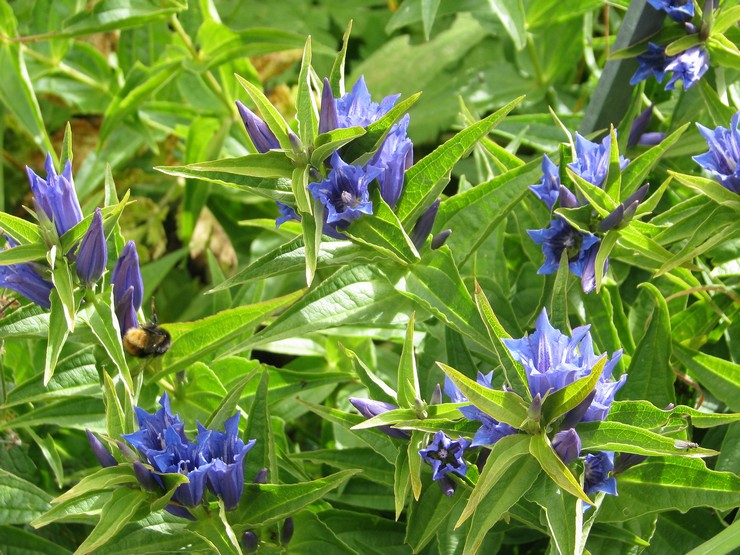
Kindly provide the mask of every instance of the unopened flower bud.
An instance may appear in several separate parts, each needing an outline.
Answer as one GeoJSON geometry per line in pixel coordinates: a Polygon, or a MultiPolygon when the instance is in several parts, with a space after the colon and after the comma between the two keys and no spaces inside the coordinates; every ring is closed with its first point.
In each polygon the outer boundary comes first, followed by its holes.
{"type": "Polygon", "coordinates": [[[100,440],[88,429],[86,429],[86,434],[94,455],[102,466],[105,467],[117,466],[118,464],[117,460],[112,455],[104,446],[100,440]]]}
{"type": "Polygon", "coordinates": [[[102,213],[100,208],[96,208],[91,224],[83,238],[77,253],[76,268],[76,272],[81,281],[85,286],[89,286],[99,280],[102,275],[107,263],[108,253],[103,226],[102,213]]]}
{"type": "Polygon", "coordinates": [[[259,539],[253,531],[247,531],[243,533],[241,541],[243,549],[245,553],[253,553],[257,551],[259,544],[259,539]]]}
{"type": "Polygon", "coordinates": [[[567,464],[579,457],[581,449],[581,440],[574,428],[571,428],[557,433],[552,440],[552,446],[555,451],[563,462],[567,464]]]}
{"type": "Polygon", "coordinates": [[[283,545],[287,545],[292,538],[294,531],[294,522],[292,517],[288,517],[284,522],[281,530],[280,537],[280,543],[283,545]]]}

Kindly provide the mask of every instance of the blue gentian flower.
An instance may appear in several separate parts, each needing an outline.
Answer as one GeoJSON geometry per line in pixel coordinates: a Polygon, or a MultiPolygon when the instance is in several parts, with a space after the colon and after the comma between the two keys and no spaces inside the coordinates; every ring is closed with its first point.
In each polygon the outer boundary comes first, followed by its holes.
{"type": "Polygon", "coordinates": [[[77,254],[76,265],[76,272],[82,283],[88,286],[98,281],[102,275],[107,263],[108,251],[103,226],[102,212],[100,208],[96,208],[91,224],[82,240],[77,254]]]}
{"type": "Polygon", "coordinates": [[[693,0],[648,0],[648,3],[657,10],[666,12],[669,17],[675,21],[681,23],[685,23],[691,20],[694,15],[694,7],[693,0]]]}
{"type": "MultiPolygon", "coordinates": [[[[600,143],[595,143],[588,140],[576,132],[576,159],[568,165],[573,171],[586,181],[598,187],[602,187],[607,176],[609,168],[611,141],[611,135],[607,135],[600,143]]],[[[624,169],[628,165],[629,160],[620,155],[620,169],[624,169]]]]}
{"type": "Polygon", "coordinates": [[[699,130],[705,139],[710,151],[692,158],[715,178],[722,186],[740,195],[740,110],[732,116],[729,129],[720,126],[713,130],[696,123],[699,130]]]}
{"type": "MultiPolygon", "coordinates": [[[[588,325],[575,328],[571,338],[551,326],[544,308],[537,320],[535,332],[520,339],[502,339],[513,359],[521,363],[525,370],[531,395],[544,397],[548,392],[552,393],[588,375],[599,360],[607,355],[595,355],[588,325]]],[[[606,362],[597,386],[595,395],[585,412],[581,421],[602,420],[606,417],[616,392],[623,384],[626,379],[626,374],[617,382],[611,382],[612,371],[619,361],[622,354],[621,350],[614,353],[610,360],[606,362]]]]}
{"type": "MultiPolygon", "coordinates": [[[[467,419],[481,421],[481,426],[476,433],[470,446],[474,447],[493,444],[505,436],[517,433],[516,429],[508,424],[499,422],[473,405],[468,405],[458,409],[467,419]]],[[[453,403],[462,403],[469,402],[468,398],[464,395],[454,383],[446,375],[445,382],[444,391],[453,403]]],[[[478,371],[477,379],[477,383],[490,389],[493,372],[485,375],[478,371]]]]}
{"type": "Polygon", "coordinates": [[[137,312],[141,307],[143,298],[143,282],[139,265],[139,260],[134,241],[128,241],[122,250],[111,275],[111,282],[113,286],[114,301],[116,306],[129,288],[133,286],[132,299],[134,308],[137,312]]]}
{"type": "Polygon", "coordinates": [[[334,152],[331,158],[332,169],[328,177],[322,181],[308,184],[308,188],[316,198],[325,206],[326,223],[335,228],[340,225],[344,227],[364,214],[373,214],[372,203],[369,199],[368,185],[381,173],[381,169],[368,164],[364,167],[347,164],[342,160],[338,152],[334,152]]]}
{"type": "MultiPolygon", "coordinates": [[[[349,401],[366,419],[370,419],[380,414],[393,410],[398,409],[398,406],[389,403],[367,399],[350,397],[349,401]]],[[[378,429],[391,437],[402,439],[409,439],[410,436],[408,432],[388,426],[379,426],[378,429]]]]}
{"type": "Polygon", "coordinates": [[[559,217],[555,217],[550,223],[550,227],[539,230],[527,230],[534,243],[540,244],[545,255],[545,262],[538,270],[537,274],[549,274],[557,272],[562,252],[568,252],[569,268],[576,276],[581,277],[583,291],[589,293],[595,289],[595,257],[599,247],[600,241],[594,234],[581,232],[559,217]]]}
{"type": "Polygon", "coordinates": [[[675,58],[672,56],[666,56],[665,51],[665,47],[648,41],[647,51],[637,56],[636,60],[640,65],[630,80],[630,85],[634,85],[653,76],[661,84],[666,74],[666,65],[675,58]]]}
{"type": "Polygon", "coordinates": [[[664,70],[674,72],[665,87],[666,90],[675,90],[675,84],[678,80],[682,80],[684,84],[684,90],[691,88],[706,72],[709,68],[709,55],[706,49],[701,46],[695,46],[679,54],[671,61],[666,66],[664,70]]]}
{"type": "Polygon", "coordinates": [[[530,190],[543,202],[547,205],[548,210],[552,210],[560,195],[560,188],[561,186],[558,166],[553,163],[547,155],[544,155],[542,165],[543,176],[540,184],[529,186],[530,190]]]}
{"type": "Polygon", "coordinates": [[[351,92],[347,93],[340,98],[336,99],[337,127],[344,128],[357,126],[365,127],[381,118],[393,107],[401,94],[392,95],[385,97],[380,104],[373,102],[363,76],[361,76],[352,88],[351,92]]]}
{"type": "Polygon", "coordinates": [[[279,227],[287,221],[296,220],[301,221],[298,215],[292,207],[283,203],[276,201],[277,206],[279,211],[281,215],[276,219],[276,227],[280,228],[279,227]]]}
{"type": "Polygon", "coordinates": [[[73,183],[71,162],[68,160],[61,175],[57,174],[52,157],[49,153],[46,159],[45,168],[47,172],[47,177],[45,181],[26,166],[26,170],[34,198],[34,202],[37,212],[42,212],[48,219],[54,223],[57,232],[60,237],[83,219],[82,212],[73,183]]]}
{"type": "Polygon", "coordinates": [[[279,149],[280,145],[277,138],[264,121],[239,101],[236,101],[237,107],[243,121],[248,134],[254,146],[259,153],[263,153],[273,149],[279,149]]]}
{"type": "Polygon", "coordinates": [[[394,209],[403,189],[405,172],[413,163],[413,144],[407,136],[407,131],[410,120],[408,113],[398,123],[394,124],[380,148],[370,160],[369,165],[380,168],[381,172],[377,177],[381,196],[390,207],[394,209]]]}
{"type": "Polygon", "coordinates": [[[617,495],[617,486],[616,479],[608,476],[614,469],[614,452],[603,451],[596,454],[590,454],[585,457],[584,464],[584,490],[587,495],[591,495],[597,492],[604,492],[611,495],[617,495]]]}
{"type": "MultiPolygon", "coordinates": [[[[53,288],[53,284],[49,281],[41,277],[37,270],[41,271],[41,267],[33,263],[23,263],[19,264],[0,265],[0,288],[7,288],[23,296],[42,307],[50,309],[50,293],[53,288]]],[[[11,247],[17,246],[17,243],[8,237],[7,239],[11,247]]]]}
{"type": "MultiPolygon", "coordinates": [[[[226,508],[230,510],[236,507],[242,494],[244,482],[243,468],[245,455],[253,447],[255,439],[245,444],[238,436],[239,412],[225,422],[225,433],[207,429],[198,424],[199,432],[195,443],[189,441],[184,434],[184,423],[175,415],[171,413],[169,400],[165,392],[160,401],[161,408],[153,414],[136,407],[136,415],[140,429],[136,432],[122,436],[143,455],[157,473],[179,473],[187,476],[189,482],[178,486],[172,500],[189,508],[200,504],[205,495],[206,487],[223,500],[226,508]]],[[[155,473],[154,478],[160,480],[155,473]]]]}
{"type": "Polygon", "coordinates": [[[448,472],[453,472],[465,477],[467,470],[467,465],[463,457],[465,449],[470,446],[470,442],[463,438],[453,441],[444,432],[440,431],[434,435],[433,442],[423,449],[418,451],[423,460],[432,466],[434,480],[440,480],[448,472]]]}

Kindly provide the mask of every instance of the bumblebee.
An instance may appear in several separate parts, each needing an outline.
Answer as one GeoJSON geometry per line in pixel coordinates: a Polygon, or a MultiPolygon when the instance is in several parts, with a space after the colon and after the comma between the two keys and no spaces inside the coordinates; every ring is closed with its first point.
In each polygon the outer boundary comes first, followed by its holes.
{"type": "Polygon", "coordinates": [[[171,336],[167,331],[157,325],[156,316],[154,321],[145,323],[127,330],[123,338],[123,344],[124,348],[130,355],[141,358],[161,356],[167,352],[171,345],[171,336]]]}

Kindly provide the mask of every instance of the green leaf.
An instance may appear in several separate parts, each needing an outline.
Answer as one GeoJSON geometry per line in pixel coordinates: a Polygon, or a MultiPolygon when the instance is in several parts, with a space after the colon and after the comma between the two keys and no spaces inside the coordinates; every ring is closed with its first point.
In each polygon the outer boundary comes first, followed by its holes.
{"type": "Polygon", "coordinates": [[[375,187],[370,194],[373,208],[373,215],[366,215],[353,221],[344,233],[354,241],[379,251],[402,264],[417,262],[420,258],[416,248],[404,230],[397,216],[381,196],[379,189],[375,187]]]}
{"type": "Polygon", "coordinates": [[[366,134],[366,130],[361,127],[349,127],[347,128],[340,128],[318,135],[314,143],[314,149],[311,155],[311,166],[318,167],[337,150],[343,146],[366,134]]]}
{"type": "Polygon", "coordinates": [[[82,430],[88,428],[92,430],[98,430],[104,421],[104,408],[100,398],[68,398],[34,408],[10,420],[0,421],[0,430],[32,427],[43,425],[51,425],[82,430]]]}
{"type": "Polygon", "coordinates": [[[517,50],[523,50],[527,43],[527,38],[525,20],[525,12],[522,0],[488,0],[488,5],[493,12],[498,17],[507,33],[514,43],[517,50]]]}
{"type": "Polygon", "coordinates": [[[479,140],[488,134],[490,130],[503,120],[505,116],[522,101],[524,97],[520,97],[506,105],[493,114],[459,132],[455,136],[413,165],[406,173],[404,190],[396,208],[396,212],[404,226],[410,226],[422,213],[440,194],[443,190],[453,167],[475,144],[479,140]]]}
{"type": "Polygon", "coordinates": [[[674,341],[672,353],[693,377],[697,378],[702,386],[706,388],[718,399],[728,405],[733,411],[740,412],[740,366],[730,361],[692,350],[674,341]]]}
{"type": "Polygon", "coordinates": [[[368,390],[371,399],[390,402],[394,404],[398,403],[396,392],[386,384],[363,362],[355,352],[348,349],[340,344],[342,351],[347,358],[349,358],[358,377],[361,382],[368,390]]]}
{"type": "Polygon", "coordinates": [[[247,459],[246,471],[248,476],[254,476],[263,468],[267,468],[270,481],[278,483],[278,467],[268,400],[270,375],[267,369],[264,369],[251,406],[249,412],[246,429],[244,434],[245,442],[253,439],[257,440],[247,459]]]}
{"type": "Polygon", "coordinates": [[[561,488],[572,495],[587,503],[592,504],[592,502],[584,492],[579,482],[555,452],[552,447],[549,440],[545,434],[532,435],[529,448],[531,453],[548,476],[561,488]]]}
{"type": "MultiPolygon", "coordinates": [[[[212,412],[205,423],[205,427],[212,429],[221,429],[228,418],[232,417],[237,410],[237,406],[241,397],[243,391],[246,386],[254,377],[257,373],[259,367],[257,367],[234,385],[223,398],[216,410],[212,412]]],[[[249,411],[250,417],[254,411],[249,411]]]]}
{"type": "Polygon", "coordinates": [[[27,431],[39,448],[52,471],[57,487],[61,489],[63,487],[64,473],[60,456],[53,437],[49,433],[43,438],[36,434],[30,427],[27,431]]]}
{"type": "Polygon", "coordinates": [[[300,461],[304,460],[317,464],[325,464],[341,470],[360,469],[362,478],[389,487],[393,487],[393,467],[380,455],[372,449],[364,448],[334,449],[322,449],[290,454],[291,459],[300,461]]]}
{"type": "Polygon", "coordinates": [[[413,430],[407,448],[407,455],[409,474],[409,478],[412,492],[415,500],[419,500],[422,490],[421,473],[422,459],[419,454],[419,450],[425,447],[424,440],[428,435],[421,431],[413,430]]]}
{"type": "Polygon", "coordinates": [[[42,260],[46,257],[49,248],[44,244],[40,242],[31,244],[21,244],[17,246],[0,251],[0,266],[23,263],[42,260]]]}
{"type": "Polygon", "coordinates": [[[414,323],[415,315],[413,312],[409,319],[397,374],[397,399],[400,408],[414,408],[416,400],[421,398],[416,362],[414,351],[414,323]]]}
{"type": "Polygon", "coordinates": [[[290,129],[287,123],[280,113],[270,102],[260,89],[250,82],[236,74],[236,78],[248,94],[259,110],[263,119],[276,137],[281,147],[286,150],[291,151],[293,150],[288,134],[290,129]]]}
{"type": "Polygon", "coordinates": [[[550,539],[550,551],[561,555],[582,554],[584,549],[583,527],[584,513],[581,501],[570,495],[565,495],[552,481],[545,479],[540,479],[530,491],[527,498],[541,507],[548,528],[550,539]]]}
{"type": "Polygon", "coordinates": [[[718,204],[730,207],[740,211],[740,201],[737,194],[727,189],[715,181],[698,176],[692,176],[674,172],[668,173],[680,183],[690,188],[706,195],[718,204]]]}
{"type": "Polygon", "coordinates": [[[471,297],[464,284],[448,248],[444,246],[439,249],[427,251],[420,263],[409,266],[405,273],[389,276],[398,292],[410,298],[426,310],[460,333],[472,339],[484,347],[488,347],[488,336],[484,333],[481,319],[471,297]]]}
{"type": "Polygon", "coordinates": [[[329,78],[330,83],[333,94],[336,97],[342,97],[345,93],[344,79],[345,71],[345,61],[349,40],[351,33],[353,21],[350,19],[345,30],[342,41],[342,46],[340,50],[337,54],[334,61],[329,78]]]}
{"type": "Polygon", "coordinates": [[[670,319],[666,302],[656,287],[649,283],[640,284],[654,300],[654,307],[651,315],[645,323],[644,334],[637,346],[630,363],[627,381],[618,394],[619,399],[636,399],[647,400],[659,407],[664,407],[671,403],[675,403],[675,393],[673,385],[675,377],[670,364],[671,346],[671,336],[670,319]]]}
{"type": "Polygon", "coordinates": [[[194,163],[183,166],[164,166],[155,168],[170,175],[180,175],[184,173],[188,176],[229,175],[265,178],[291,178],[294,170],[293,162],[286,156],[284,152],[272,150],[264,153],[254,153],[239,157],[194,163]]]}
{"type": "Polygon", "coordinates": [[[710,449],[698,448],[686,449],[672,437],[666,437],[638,427],[612,421],[596,422],[585,422],[578,424],[577,430],[582,443],[582,449],[593,451],[612,451],[650,456],[711,457],[718,453],[710,449]]]}
{"type": "Polygon", "coordinates": [[[541,471],[536,459],[525,456],[520,459],[522,464],[511,465],[498,481],[501,487],[491,489],[488,494],[479,504],[480,510],[475,512],[471,521],[464,548],[463,555],[473,555],[477,553],[490,528],[503,517],[506,512],[528,491],[536,480],[541,471]]]}
{"type": "Polygon", "coordinates": [[[568,293],[569,277],[570,273],[569,268],[569,263],[567,250],[563,250],[550,300],[550,308],[549,313],[552,326],[557,329],[565,331],[570,329],[568,317],[568,293]]]}
{"type": "MultiPolygon", "coordinates": [[[[91,492],[101,491],[105,491],[110,489],[114,486],[126,484],[134,484],[138,483],[130,464],[120,464],[116,466],[101,468],[92,474],[84,477],[74,486],[52,501],[55,506],[66,501],[71,500],[91,492]]],[[[35,527],[39,527],[49,523],[43,516],[42,518],[32,523],[35,527]]]]}
{"type": "Polygon", "coordinates": [[[43,151],[49,152],[56,161],[56,154],[45,128],[44,122],[40,108],[24,59],[23,48],[21,44],[4,41],[0,48],[0,71],[4,78],[0,82],[0,100],[8,112],[12,114],[25,132],[29,135],[37,146],[43,151]]]}
{"type": "Polygon", "coordinates": [[[12,215],[0,212],[0,228],[8,235],[14,238],[20,245],[41,243],[42,239],[38,226],[27,221],[12,215]]]}
{"type": "Polygon", "coordinates": [[[740,489],[740,478],[733,473],[712,471],[708,469],[703,461],[699,459],[676,457],[668,458],[652,458],[621,473],[617,478],[619,492],[619,496],[606,496],[600,510],[599,519],[604,522],[619,522],[648,514],[670,510],[678,510],[683,512],[696,507],[706,506],[719,510],[730,510],[737,506],[737,493],[740,489]]]}
{"type": "Polygon", "coordinates": [[[404,449],[399,449],[394,466],[394,497],[395,517],[397,521],[403,512],[408,496],[411,483],[409,463],[409,453],[404,449]]]}
{"type": "MultiPolygon", "coordinates": [[[[60,302],[59,306],[62,310],[63,319],[69,332],[74,331],[75,325],[75,310],[76,304],[74,296],[74,287],[70,268],[66,259],[56,260],[52,272],[51,277],[60,302]]],[[[58,321],[50,316],[50,323],[58,321]]],[[[49,256],[53,256],[53,251],[50,251],[49,256]]]]}
{"type": "Polygon", "coordinates": [[[164,356],[162,362],[162,369],[154,378],[175,372],[202,358],[227,343],[245,334],[258,325],[264,319],[272,313],[296,301],[303,291],[299,291],[288,295],[253,305],[243,306],[228,310],[193,322],[167,324],[167,330],[172,336],[172,347],[164,356]]]}
{"type": "Polygon", "coordinates": [[[103,0],[93,5],[89,10],[80,11],[65,21],[60,32],[55,33],[56,38],[77,36],[136,27],[168,16],[186,8],[188,4],[173,0],[165,0],[154,2],[143,0],[103,0]]]}
{"type": "Polygon", "coordinates": [[[682,424],[686,428],[686,422],[689,418],[693,426],[699,428],[708,428],[732,423],[740,420],[740,413],[713,413],[705,412],[681,405],[676,406],[670,410],[661,410],[647,401],[615,401],[611,407],[607,420],[627,424],[645,429],[654,430],[665,428],[671,428],[682,424]]]}
{"type": "Polygon", "coordinates": [[[218,500],[219,510],[218,515],[211,513],[204,518],[202,518],[190,525],[190,530],[205,542],[208,543],[213,550],[220,555],[242,555],[242,551],[237,538],[226,519],[225,509],[222,500],[218,500]]]}
{"type": "Polygon", "coordinates": [[[594,365],[589,374],[562,388],[547,396],[544,400],[542,406],[542,421],[546,425],[580,405],[595,389],[607,361],[607,356],[602,356],[596,364],[594,365]]]}
{"type": "Polygon", "coordinates": [[[672,146],[679,140],[690,124],[691,123],[687,123],[680,127],[659,143],[641,154],[636,158],[630,161],[629,165],[622,171],[622,198],[625,199],[643,185],[644,181],[647,177],[652,169],[660,159],[668,150],[672,146]]]}
{"type": "MultiPolygon", "coordinates": [[[[705,80],[699,81],[699,90],[709,115],[716,126],[726,126],[734,114],[734,111],[721,100],[712,86],[705,80]]],[[[740,7],[735,7],[736,11],[740,14],[740,7]]]]}
{"type": "Polygon", "coordinates": [[[311,37],[309,36],[306,40],[303,53],[300,71],[298,79],[298,87],[296,103],[297,115],[299,126],[300,137],[304,144],[312,144],[318,132],[318,113],[317,108],[312,91],[310,80],[312,51],[311,50],[311,37]]]}
{"type": "Polygon", "coordinates": [[[422,23],[425,40],[429,40],[432,28],[440,2],[440,0],[421,0],[422,23]]]}
{"type": "Polygon", "coordinates": [[[24,525],[49,509],[51,496],[31,483],[5,470],[0,469],[0,525],[8,525],[17,524],[24,525]]]}
{"type": "MultiPolygon", "coordinates": [[[[101,210],[103,218],[104,230],[105,237],[110,237],[117,225],[120,217],[124,209],[129,203],[130,191],[127,191],[122,200],[113,205],[103,207],[101,210]]],[[[94,214],[90,214],[70,229],[60,238],[63,252],[68,252],[72,249],[82,240],[88,229],[92,221],[94,214]]]]}
{"type": "Polygon", "coordinates": [[[726,528],[704,543],[688,552],[687,555],[709,555],[721,553],[730,553],[736,550],[740,547],[740,521],[736,520],[733,524],[726,528]]]}
{"type": "Polygon", "coordinates": [[[523,457],[529,454],[529,436],[522,434],[515,434],[503,437],[494,444],[478,479],[464,509],[458,519],[455,528],[459,527],[471,516],[475,514],[476,510],[509,469],[523,457]]]}
{"type": "Polygon", "coordinates": [[[308,213],[301,213],[301,226],[303,234],[303,242],[306,247],[305,250],[306,282],[309,287],[313,281],[316,272],[318,260],[318,254],[322,243],[323,221],[323,213],[324,207],[318,199],[312,198],[312,211],[313,215],[308,213]]]}
{"type": "Polygon", "coordinates": [[[122,529],[127,523],[133,519],[139,508],[149,498],[149,493],[138,489],[118,488],[113,490],[111,497],[105,504],[102,509],[99,522],[82,544],[78,548],[74,553],[81,555],[88,553],[102,546],[122,529]]]}
{"type": "Polygon", "coordinates": [[[515,392],[494,390],[481,385],[441,362],[436,362],[450,379],[470,401],[475,406],[494,419],[508,424],[518,429],[527,418],[527,412],[528,408],[524,401],[515,392]]]}
{"type": "Polygon", "coordinates": [[[337,488],[359,472],[355,470],[349,470],[336,473],[327,477],[308,482],[292,484],[270,485],[245,484],[244,491],[238,508],[231,513],[231,521],[237,523],[234,527],[239,533],[244,530],[261,526],[265,526],[283,519],[297,512],[304,507],[320,499],[329,492],[337,488]]]}
{"type": "MultiPolygon", "coordinates": [[[[83,318],[88,326],[117,368],[129,395],[134,396],[134,388],[132,376],[128,367],[123,349],[118,321],[110,304],[100,299],[95,304],[94,311],[84,314],[83,318]]],[[[112,303],[112,295],[109,302],[112,303]]]]}
{"type": "Polygon", "coordinates": [[[35,555],[72,555],[70,551],[59,545],[40,536],[36,535],[18,527],[4,526],[0,526],[0,549],[3,553],[14,554],[12,553],[35,555]]]}
{"type": "Polygon", "coordinates": [[[617,203],[602,189],[592,184],[584,179],[569,167],[566,167],[567,174],[575,186],[578,192],[587,200],[590,205],[600,216],[605,217],[617,207],[617,203]]]}
{"type": "Polygon", "coordinates": [[[43,384],[47,385],[53,376],[61,350],[69,334],[69,329],[65,320],[65,316],[58,291],[55,287],[50,294],[51,309],[49,314],[49,333],[45,356],[43,384]]]}
{"type": "Polygon", "coordinates": [[[476,282],[475,297],[478,308],[486,327],[491,344],[504,372],[507,381],[512,389],[528,400],[531,400],[531,392],[529,388],[527,375],[522,365],[513,359],[508,349],[502,340],[510,337],[501,324],[492,309],[481,287],[476,282]]]}
{"type": "Polygon", "coordinates": [[[406,528],[406,535],[404,543],[410,545],[414,553],[419,553],[432,539],[437,532],[445,526],[449,516],[465,498],[461,491],[449,497],[442,492],[441,488],[432,485],[423,490],[421,497],[418,502],[411,505],[406,528]]]}

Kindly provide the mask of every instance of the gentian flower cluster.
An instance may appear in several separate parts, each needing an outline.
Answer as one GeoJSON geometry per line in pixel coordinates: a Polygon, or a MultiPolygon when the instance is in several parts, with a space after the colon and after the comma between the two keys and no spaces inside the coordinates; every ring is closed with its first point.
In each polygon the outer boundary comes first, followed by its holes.
{"type": "MultiPolygon", "coordinates": [[[[630,80],[630,84],[634,85],[653,76],[661,83],[667,73],[673,73],[664,90],[674,90],[676,84],[679,80],[683,81],[684,90],[687,90],[703,77],[709,67],[709,53],[703,45],[694,46],[674,56],[667,56],[663,46],[649,42],[646,52],[636,57],[639,67],[630,80]]],[[[664,11],[673,20],[685,26],[686,32],[692,34],[697,32],[696,27],[690,22],[694,15],[694,5],[692,0],[648,0],[649,4],[658,10],[664,11]]]]}
{"type": "Polygon", "coordinates": [[[703,169],[707,171],[725,188],[740,195],[740,111],[732,116],[729,129],[720,126],[713,130],[707,128],[697,122],[697,126],[709,146],[709,151],[693,158],[703,169]]]}
{"type": "MultiPolygon", "coordinates": [[[[537,319],[535,332],[520,339],[507,339],[503,340],[513,359],[522,364],[527,377],[529,390],[533,397],[532,408],[539,412],[543,398],[590,374],[595,365],[608,355],[595,353],[588,325],[575,328],[571,337],[562,333],[550,324],[545,309],[537,319]]],[[[555,451],[566,464],[580,457],[581,441],[575,428],[579,422],[604,421],[608,415],[616,394],[626,381],[626,374],[614,381],[612,374],[622,355],[621,349],[607,359],[595,388],[582,403],[564,415],[559,424],[559,430],[553,437],[551,443],[555,451]]],[[[480,421],[481,425],[472,442],[472,447],[494,444],[503,437],[520,432],[515,427],[497,421],[476,407],[471,405],[458,409],[467,419],[480,421]]],[[[606,475],[613,470],[613,454],[587,455],[585,463],[587,470],[586,493],[596,490],[616,494],[616,483],[606,475]]],[[[447,377],[444,391],[454,403],[470,402],[447,377]]],[[[478,373],[477,383],[490,388],[492,373],[485,375],[478,373]]]]}
{"type": "Polygon", "coordinates": [[[164,488],[159,474],[178,473],[188,477],[189,482],[179,485],[171,499],[184,507],[195,507],[203,501],[207,489],[223,500],[227,510],[232,510],[238,505],[244,487],[244,462],[246,456],[257,440],[251,440],[246,443],[239,438],[239,412],[225,422],[225,432],[207,429],[198,423],[198,433],[195,442],[190,442],[184,432],[184,424],[177,415],[171,413],[169,400],[165,392],[160,401],[161,408],[153,414],[136,407],[136,414],[140,430],[122,436],[143,455],[154,472],[143,465],[138,466],[141,482],[146,488],[155,483],[164,488]]]}
{"type": "MultiPolygon", "coordinates": [[[[406,114],[401,120],[392,126],[381,146],[364,165],[351,164],[343,159],[340,151],[334,151],[328,162],[329,173],[325,178],[309,183],[308,188],[312,195],[324,205],[324,233],[335,238],[342,238],[341,230],[363,215],[374,213],[369,193],[369,185],[377,180],[381,197],[391,208],[395,207],[402,192],[405,172],[413,163],[413,145],[407,134],[410,118],[406,114]]],[[[394,106],[400,95],[387,96],[379,103],[373,102],[363,77],[359,78],[352,90],[339,98],[334,97],[328,79],[324,80],[318,132],[324,133],[337,129],[357,126],[366,127],[383,117],[394,106]]],[[[248,133],[256,149],[261,152],[279,148],[277,139],[264,122],[241,103],[236,102],[248,133]]],[[[276,221],[277,226],[299,217],[292,207],[278,202],[279,216],[276,221]]],[[[429,229],[423,237],[422,243],[432,228],[429,224],[429,229]]],[[[436,207],[431,210],[436,216],[436,207]]]]}
{"type": "MultiPolygon", "coordinates": [[[[557,271],[562,253],[567,253],[570,271],[581,279],[583,292],[589,293],[594,290],[596,285],[595,263],[600,243],[599,237],[591,233],[580,231],[556,214],[551,220],[549,228],[527,231],[535,243],[542,245],[545,261],[538,270],[538,274],[550,274],[557,271]]],[[[574,161],[568,164],[572,170],[586,181],[598,187],[602,187],[608,175],[611,144],[611,136],[605,137],[601,143],[594,143],[576,133],[576,155],[574,161]]],[[[576,208],[582,205],[578,197],[560,182],[559,168],[545,155],[542,163],[543,177],[541,183],[530,187],[533,193],[552,211],[557,203],[561,208],[576,208]]],[[[620,169],[624,169],[630,161],[620,155],[620,169]]],[[[644,190],[637,202],[644,196],[644,190]]],[[[623,206],[621,216],[625,216],[623,206]]],[[[633,199],[630,206],[636,201],[633,199]]]]}
{"type": "MultiPolygon", "coordinates": [[[[83,216],[74,186],[71,164],[68,160],[61,175],[57,173],[50,153],[46,159],[45,166],[47,173],[46,179],[41,178],[31,168],[26,167],[36,213],[39,218],[52,224],[48,229],[49,233],[57,236],[51,240],[58,244],[58,239],[83,220],[83,216]]],[[[91,224],[75,252],[75,247],[66,255],[70,261],[75,261],[75,270],[82,286],[91,287],[100,279],[104,271],[108,256],[101,209],[96,208],[91,224]]],[[[0,266],[0,287],[8,288],[24,296],[36,304],[45,308],[50,308],[50,294],[54,284],[44,277],[49,271],[47,267],[39,263],[23,263],[0,266]]],[[[10,237],[6,237],[9,247],[14,248],[18,243],[10,237]]]]}

